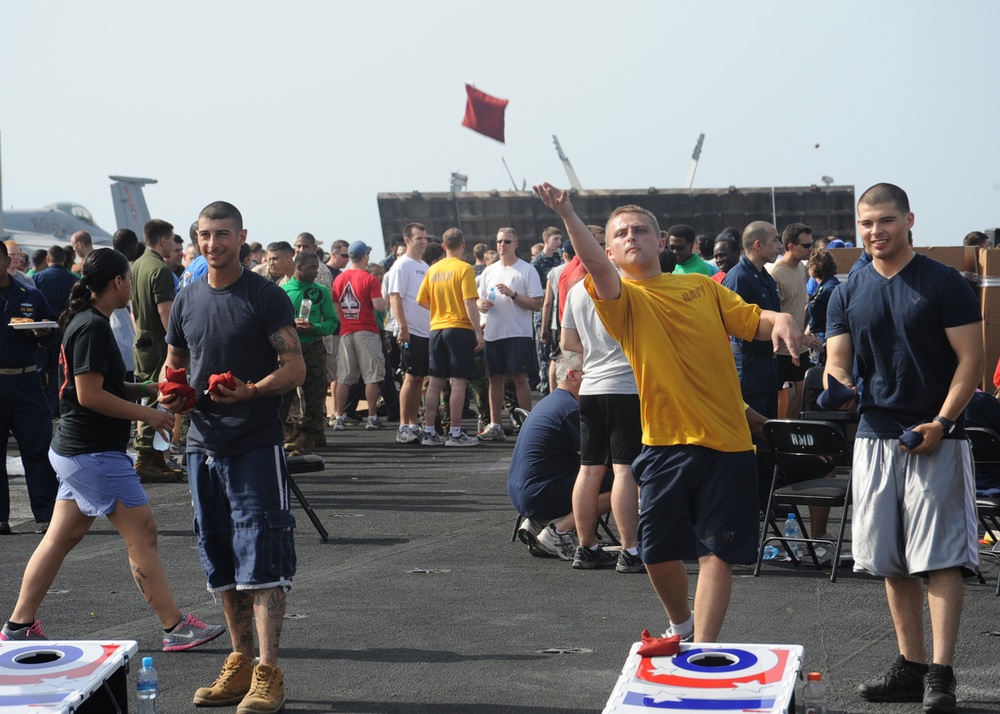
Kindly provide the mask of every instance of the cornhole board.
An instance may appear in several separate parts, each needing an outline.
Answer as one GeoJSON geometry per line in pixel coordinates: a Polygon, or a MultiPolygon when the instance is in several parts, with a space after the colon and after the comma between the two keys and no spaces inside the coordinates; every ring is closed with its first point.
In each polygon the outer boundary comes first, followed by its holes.
{"type": "Polygon", "coordinates": [[[739,712],[772,712],[776,714],[794,714],[794,697],[796,680],[802,663],[803,647],[796,645],[726,644],[682,644],[680,654],[668,657],[642,657],[636,653],[641,644],[637,642],[632,647],[621,674],[606,704],[603,714],[650,714],[659,711],[675,714],[690,713],[705,714],[715,712],[733,714],[739,712]]]}
{"type": "Polygon", "coordinates": [[[34,714],[56,712],[68,714],[108,714],[128,711],[127,676],[129,662],[136,654],[138,647],[135,641],[33,641],[0,641],[0,713],[5,714],[34,714]]]}

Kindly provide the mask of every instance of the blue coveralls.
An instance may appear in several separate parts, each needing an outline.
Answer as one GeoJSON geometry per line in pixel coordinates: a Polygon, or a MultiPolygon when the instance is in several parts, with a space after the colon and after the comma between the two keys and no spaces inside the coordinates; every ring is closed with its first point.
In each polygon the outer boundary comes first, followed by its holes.
{"type": "MultiPolygon", "coordinates": [[[[770,419],[777,418],[778,367],[773,355],[773,348],[771,340],[743,340],[731,336],[731,343],[744,401],[757,412],[770,419]]],[[[780,297],[777,284],[764,268],[758,271],[748,257],[744,256],[726,275],[722,284],[742,297],[745,302],[758,305],[761,309],[780,312],[780,297]]]]}
{"type": "Polygon", "coordinates": [[[40,291],[13,279],[5,302],[0,298],[0,372],[0,486],[0,522],[10,521],[10,497],[6,466],[7,442],[12,432],[17,443],[24,467],[30,504],[36,523],[47,523],[51,518],[59,483],[48,459],[48,451],[52,434],[52,420],[37,364],[41,348],[58,343],[61,333],[55,327],[41,340],[30,330],[15,330],[8,326],[12,317],[30,317],[35,320],[56,320],[56,315],[40,291]]]}

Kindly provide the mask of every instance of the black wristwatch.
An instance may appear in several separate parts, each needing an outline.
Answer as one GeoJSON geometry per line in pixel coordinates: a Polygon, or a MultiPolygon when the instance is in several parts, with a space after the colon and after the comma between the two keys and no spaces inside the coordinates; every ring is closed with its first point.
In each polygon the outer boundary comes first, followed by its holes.
{"type": "Polygon", "coordinates": [[[945,435],[951,435],[955,431],[956,427],[956,423],[953,421],[943,416],[937,415],[939,416],[934,417],[933,421],[940,423],[943,427],[945,435]]]}

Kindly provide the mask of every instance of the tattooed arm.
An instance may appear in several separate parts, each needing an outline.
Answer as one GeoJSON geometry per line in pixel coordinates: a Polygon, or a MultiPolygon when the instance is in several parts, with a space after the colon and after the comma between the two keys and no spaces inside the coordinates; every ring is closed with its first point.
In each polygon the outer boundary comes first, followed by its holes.
{"type": "Polygon", "coordinates": [[[305,367],[300,342],[293,324],[281,328],[268,338],[278,356],[278,369],[251,386],[236,378],[236,389],[230,390],[220,384],[218,388],[222,395],[211,394],[213,401],[226,404],[249,400],[257,397],[271,395],[280,395],[303,384],[305,376],[305,367]]]}

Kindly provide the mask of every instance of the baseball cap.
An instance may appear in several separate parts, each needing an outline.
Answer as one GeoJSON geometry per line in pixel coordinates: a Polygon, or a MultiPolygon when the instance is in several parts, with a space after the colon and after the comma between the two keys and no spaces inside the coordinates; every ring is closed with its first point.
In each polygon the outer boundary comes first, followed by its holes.
{"type": "Polygon", "coordinates": [[[350,244],[348,250],[349,258],[356,261],[360,259],[371,252],[372,248],[362,241],[355,241],[350,244]]]}

